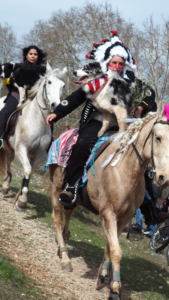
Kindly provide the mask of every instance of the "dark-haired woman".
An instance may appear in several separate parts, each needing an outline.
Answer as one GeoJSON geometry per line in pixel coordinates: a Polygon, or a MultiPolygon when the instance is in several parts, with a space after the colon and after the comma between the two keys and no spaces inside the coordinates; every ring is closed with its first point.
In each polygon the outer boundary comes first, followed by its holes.
{"type": "MultiPolygon", "coordinates": [[[[28,87],[31,87],[38,80],[39,76],[45,73],[46,69],[42,64],[45,63],[46,59],[46,53],[44,53],[41,49],[34,45],[30,45],[29,47],[25,47],[22,51],[23,51],[23,63],[17,63],[15,64],[12,76],[3,84],[6,84],[9,91],[7,96],[4,101],[5,105],[1,111],[0,112],[0,148],[2,147],[5,134],[5,130],[7,121],[10,116],[16,109],[19,102],[19,93],[18,88],[13,85],[14,81],[19,82],[19,86],[24,87],[24,85],[28,85],[28,87]]],[[[4,83],[4,78],[3,81],[4,83]]]]}

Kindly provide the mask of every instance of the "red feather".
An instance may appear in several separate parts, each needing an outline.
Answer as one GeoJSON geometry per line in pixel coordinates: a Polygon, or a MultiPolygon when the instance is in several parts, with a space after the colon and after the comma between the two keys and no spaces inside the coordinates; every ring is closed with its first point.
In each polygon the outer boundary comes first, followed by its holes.
{"type": "Polygon", "coordinates": [[[85,58],[88,59],[89,59],[89,55],[86,55],[85,58]]]}
{"type": "Polygon", "coordinates": [[[109,40],[106,39],[102,39],[101,42],[104,43],[109,40]]]}
{"type": "Polygon", "coordinates": [[[114,35],[118,34],[118,31],[109,31],[114,35]]]}

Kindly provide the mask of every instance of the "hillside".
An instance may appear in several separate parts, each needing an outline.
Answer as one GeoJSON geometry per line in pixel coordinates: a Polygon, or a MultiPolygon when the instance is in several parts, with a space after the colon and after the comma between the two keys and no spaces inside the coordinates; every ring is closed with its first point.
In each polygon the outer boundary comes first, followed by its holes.
{"type": "MultiPolygon", "coordinates": [[[[51,218],[51,209],[50,200],[47,194],[47,188],[41,188],[42,176],[34,174],[31,180],[28,206],[25,213],[19,213],[15,211],[14,197],[19,187],[21,180],[21,175],[20,166],[15,162],[12,169],[14,174],[9,195],[5,197],[0,196],[0,219],[1,223],[0,230],[0,300],[18,299],[79,300],[107,299],[108,295],[102,294],[95,290],[97,271],[102,259],[104,252],[104,247],[106,240],[98,218],[87,211],[81,208],[76,211],[70,225],[71,237],[67,245],[69,251],[69,255],[72,261],[73,269],[73,273],[68,273],[61,271],[55,240],[55,233],[51,218]]],[[[135,300],[139,299],[154,300],[169,300],[169,270],[164,253],[158,255],[152,252],[149,247],[149,239],[143,236],[132,233],[130,241],[126,240],[126,234],[124,231],[120,238],[120,242],[123,252],[123,257],[121,266],[122,288],[122,300],[126,300],[130,299],[135,300]]]]}

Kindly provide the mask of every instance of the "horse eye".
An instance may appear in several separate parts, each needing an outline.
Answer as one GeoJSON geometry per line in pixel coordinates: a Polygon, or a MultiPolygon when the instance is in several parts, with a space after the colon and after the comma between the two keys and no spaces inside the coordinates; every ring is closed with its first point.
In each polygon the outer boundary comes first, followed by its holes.
{"type": "Polygon", "coordinates": [[[53,82],[49,81],[48,80],[48,84],[51,84],[53,82]]]}
{"type": "Polygon", "coordinates": [[[154,137],[156,138],[156,141],[161,142],[161,138],[158,136],[154,137]]]}

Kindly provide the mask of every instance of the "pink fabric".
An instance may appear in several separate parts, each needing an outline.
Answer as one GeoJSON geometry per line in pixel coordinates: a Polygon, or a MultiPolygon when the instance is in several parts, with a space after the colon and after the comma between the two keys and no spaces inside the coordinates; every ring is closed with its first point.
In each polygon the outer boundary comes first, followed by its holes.
{"type": "Polygon", "coordinates": [[[73,145],[76,143],[78,136],[78,128],[74,129],[72,129],[65,132],[60,135],[58,139],[53,142],[49,150],[47,158],[47,165],[52,164],[57,164],[60,166],[66,167],[67,161],[70,156],[73,145]]]}
{"type": "Polygon", "coordinates": [[[165,104],[164,106],[164,110],[166,115],[167,121],[169,121],[169,104],[165,104]]]}

